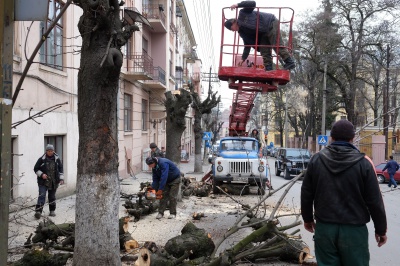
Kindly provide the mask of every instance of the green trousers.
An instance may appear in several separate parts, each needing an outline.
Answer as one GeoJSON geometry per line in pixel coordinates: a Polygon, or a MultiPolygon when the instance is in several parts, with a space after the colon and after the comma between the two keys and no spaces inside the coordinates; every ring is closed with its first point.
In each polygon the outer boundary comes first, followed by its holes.
{"type": "Polygon", "coordinates": [[[181,182],[181,177],[174,179],[171,183],[167,183],[164,188],[163,192],[163,196],[161,200],[160,199],[159,213],[164,214],[164,212],[167,206],[168,201],[169,202],[169,206],[170,214],[172,214],[176,215],[177,213],[176,206],[177,208],[177,199],[179,191],[179,185],[181,182]]]}
{"type": "Polygon", "coordinates": [[[366,225],[348,225],[328,223],[317,222],[314,236],[315,246],[315,252],[318,266],[368,266],[370,258],[368,243],[368,230],[366,225]]]}

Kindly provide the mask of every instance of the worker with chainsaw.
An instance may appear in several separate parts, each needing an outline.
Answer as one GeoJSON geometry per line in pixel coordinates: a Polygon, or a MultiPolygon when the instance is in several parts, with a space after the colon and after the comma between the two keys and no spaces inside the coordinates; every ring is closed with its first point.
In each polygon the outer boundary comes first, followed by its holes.
{"type": "Polygon", "coordinates": [[[177,199],[179,190],[179,186],[181,182],[181,172],[173,162],[165,158],[149,157],[146,159],[146,163],[152,170],[152,185],[147,189],[156,189],[156,199],[160,199],[160,204],[156,218],[156,219],[160,219],[164,216],[164,212],[167,206],[168,201],[169,205],[170,214],[168,219],[174,219],[176,216],[177,199]]]}
{"type": "Polygon", "coordinates": [[[234,31],[238,31],[239,35],[242,39],[245,46],[242,55],[242,60],[238,64],[241,66],[246,60],[252,47],[256,48],[256,38],[257,40],[257,51],[261,53],[265,69],[267,71],[273,70],[273,61],[271,47],[277,52],[284,62],[283,68],[286,70],[290,70],[295,68],[295,63],[286,48],[282,47],[276,48],[278,35],[279,37],[279,46],[284,45],[279,30],[279,21],[274,14],[256,11],[253,10],[256,8],[256,1],[243,1],[237,4],[233,4],[230,8],[232,10],[238,8],[242,8],[239,12],[238,19],[229,19],[225,21],[225,27],[229,30],[234,31]],[[257,26],[257,21],[258,23],[258,29],[257,26]]]}

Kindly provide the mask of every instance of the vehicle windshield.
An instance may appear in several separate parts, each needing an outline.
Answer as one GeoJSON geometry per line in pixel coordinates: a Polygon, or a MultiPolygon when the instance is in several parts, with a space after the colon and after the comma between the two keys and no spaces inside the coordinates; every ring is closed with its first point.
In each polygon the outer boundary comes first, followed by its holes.
{"type": "Polygon", "coordinates": [[[295,158],[300,158],[309,159],[311,156],[308,150],[304,149],[300,149],[302,150],[287,150],[286,153],[287,151],[286,157],[295,158]]]}
{"type": "Polygon", "coordinates": [[[258,146],[256,141],[254,140],[223,140],[225,141],[221,141],[221,151],[258,151],[258,146]]]}

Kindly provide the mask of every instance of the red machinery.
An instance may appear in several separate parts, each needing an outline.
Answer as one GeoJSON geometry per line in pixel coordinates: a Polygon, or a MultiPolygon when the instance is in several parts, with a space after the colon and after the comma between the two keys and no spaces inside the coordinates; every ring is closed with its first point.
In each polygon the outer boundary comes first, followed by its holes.
{"type": "Polygon", "coordinates": [[[238,18],[238,8],[231,11],[229,7],[222,10],[222,23],[221,46],[220,58],[218,75],[220,80],[228,81],[229,87],[238,91],[233,95],[233,100],[229,122],[229,136],[246,135],[246,125],[251,111],[253,107],[254,100],[258,92],[265,93],[277,90],[277,86],[287,84],[290,80],[290,72],[279,65],[280,58],[277,55],[280,49],[285,48],[292,51],[292,27],[294,11],[290,8],[283,7],[273,8],[257,7],[254,11],[273,13],[280,22],[278,28],[277,43],[272,45],[264,46],[273,49],[276,54],[272,53],[275,70],[269,71],[265,71],[262,56],[257,53],[258,45],[253,45],[254,49],[250,53],[246,61],[241,67],[237,63],[241,61],[242,51],[245,46],[241,40],[238,32],[231,32],[224,27],[225,21],[230,18],[238,18]],[[287,34],[287,45],[279,44],[280,32],[287,34]]]}

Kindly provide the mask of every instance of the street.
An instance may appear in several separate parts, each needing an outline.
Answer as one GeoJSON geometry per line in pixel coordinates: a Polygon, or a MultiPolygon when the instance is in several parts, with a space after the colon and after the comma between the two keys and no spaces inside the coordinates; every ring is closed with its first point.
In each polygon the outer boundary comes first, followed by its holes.
{"type": "MultiPolygon", "coordinates": [[[[178,213],[175,221],[164,218],[160,220],[155,219],[156,213],[143,217],[137,222],[129,222],[129,230],[134,238],[141,243],[145,241],[153,241],[161,246],[169,239],[180,234],[181,229],[189,221],[194,223],[197,227],[205,229],[212,237],[215,242],[236,220],[239,214],[243,212],[238,204],[224,194],[201,198],[192,196],[178,203],[178,213]],[[203,212],[206,216],[198,221],[193,221],[191,215],[195,212],[203,212]]],[[[390,190],[386,184],[381,184],[381,188],[386,208],[388,219],[388,243],[379,249],[375,241],[373,225],[370,221],[368,225],[370,234],[369,241],[372,266],[384,265],[391,266],[397,265],[397,246],[400,241],[400,237],[394,232],[400,232],[397,211],[397,205],[400,189],[390,190]]],[[[26,241],[27,236],[33,232],[38,223],[33,217],[33,211],[29,209],[25,209],[10,214],[9,248],[20,246],[26,241]]],[[[57,223],[75,222],[75,196],[69,197],[57,200],[57,216],[51,218],[57,223]]],[[[283,215],[293,213],[299,213],[300,205],[300,192],[302,181],[297,181],[288,193],[277,215],[283,215]]],[[[121,191],[125,193],[134,193],[138,191],[140,182],[151,181],[150,173],[141,172],[134,178],[125,179],[121,183],[121,191]]],[[[269,177],[275,190],[289,181],[281,177],[276,177],[274,170],[275,159],[268,156],[267,160],[270,170],[269,177]]],[[[221,246],[220,251],[235,244],[252,230],[247,229],[232,236],[221,246]]],[[[310,247],[311,253],[314,257],[314,251],[312,235],[301,225],[288,232],[298,228],[304,242],[310,247]]],[[[199,181],[203,174],[192,174],[194,159],[186,164],[181,164],[180,169],[185,175],[194,177],[199,181]]],[[[259,197],[253,193],[250,195],[233,197],[246,204],[254,205],[259,197]]],[[[266,200],[267,210],[271,211],[284,191],[280,191],[266,200]]],[[[257,263],[257,265],[297,265],[276,261],[257,263]]],[[[281,224],[288,224],[294,221],[294,216],[279,217],[281,224]]],[[[126,214],[121,199],[120,217],[126,214]]],[[[206,164],[203,168],[205,173],[210,167],[206,164]]],[[[45,207],[45,219],[49,211],[45,207]]],[[[239,265],[252,265],[245,263],[240,263],[239,265]]],[[[168,216],[168,211],[164,214],[168,216]]]]}

